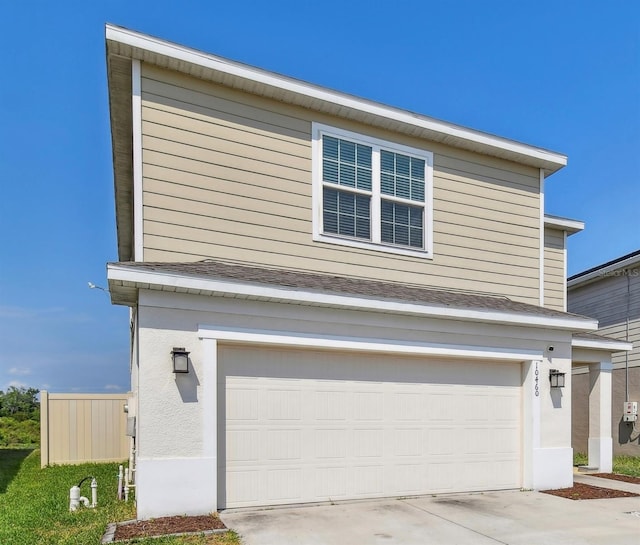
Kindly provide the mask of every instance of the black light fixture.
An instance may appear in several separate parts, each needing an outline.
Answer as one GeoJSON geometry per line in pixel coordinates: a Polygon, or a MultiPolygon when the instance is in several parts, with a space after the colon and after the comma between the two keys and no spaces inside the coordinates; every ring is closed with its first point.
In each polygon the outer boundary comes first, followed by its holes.
{"type": "Polygon", "coordinates": [[[188,360],[189,352],[185,351],[185,347],[174,347],[171,352],[172,356],[173,368],[173,373],[188,373],[189,371],[188,360]]]}
{"type": "Polygon", "coordinates": [[[549,374],[550,384],[551,388],[563,388],[565,385],[565,374],[556,369],[551,369],[549,374]]]}

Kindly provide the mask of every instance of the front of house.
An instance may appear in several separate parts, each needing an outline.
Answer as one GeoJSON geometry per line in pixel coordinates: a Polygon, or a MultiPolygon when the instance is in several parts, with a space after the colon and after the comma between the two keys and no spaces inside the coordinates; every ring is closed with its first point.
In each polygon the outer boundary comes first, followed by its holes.
{"type": "MultiPolygon", "coordinates": [[[[598,328],[596,320],[566,313],[565,280],[566,236],[581,229],[582,223],[544,215],[544,179],[567,164],[563,155],[361,99],[109,25],[106,32],[114,163],[119,262],[107,265],[112,303],[131,307],[133,415],[136,419],[135,446],[136,497],[139,517],[205,513],[221,509],[481,490],[564,487],[572,484],[571,413],[571,369],[577,344],[593,376],[590,404],[601,406],[609,394],[610,351],[603,341],[574,339],[598,328]],[[188,351],[188,372],[173,372],[172,358],[188,351]],[[564,388],[551,387],[550,376],[567,378],[564,388]]],[[[611,468],[607,414],[590,412],[597,463],[605,471],[611,468]]]]}

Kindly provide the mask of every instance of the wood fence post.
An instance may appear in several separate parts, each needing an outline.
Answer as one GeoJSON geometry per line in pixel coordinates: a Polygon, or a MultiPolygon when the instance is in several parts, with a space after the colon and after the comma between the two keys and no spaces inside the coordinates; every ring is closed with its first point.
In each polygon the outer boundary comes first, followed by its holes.
{"type": "Polygon", "coordinates": [[[49,420],[48,416],[49,408],[49,394],[45,389],[40,392],[40,416],[41,454],[41,467],[44,467],[49,464],[49,420]]]}

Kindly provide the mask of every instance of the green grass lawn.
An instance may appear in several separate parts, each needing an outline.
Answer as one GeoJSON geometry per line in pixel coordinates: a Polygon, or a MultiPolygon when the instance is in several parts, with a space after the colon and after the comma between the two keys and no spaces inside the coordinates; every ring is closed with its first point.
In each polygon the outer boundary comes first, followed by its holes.
{"type": "Polygon", "coordinates": [[[638,477],[640,477],[640,457],[624,456],[616,456],[613,460],[613,472],[638,477]]]}
{"type": "MultiPolygon", "coordinates": [[[[109,522],[128,520],[135,518],[135,510],[132,502],[126,503],[116,500],[118,464],[90,464],[59,466],[40,468],[40,455],[38,450],[0,449],[0,545],[98,545],[109,522]],[[94,509],[82,509],[75,513],[69,513],[69,489],[87,475],[95,476],[98,483],[98,507],[94,509]]],[[[234,532],[221,535],[145,539],[134,541],[141,545],[240,545],[240,540],[234,532]]],[[[88,481],[82,485],[81,494],[90,498],[90,490],[88,481]]]]}
{"type": "MultiPolygon", "coordinates": [[[[613,472],[637,477],[640,477],[640,457],[624,456],[615,456],[613,459],[613,472]]],[[[588,463],[588,458],[587,454],[581,453],[576,453],[574,456],[574,466],[586,466],[588,463]]]]}

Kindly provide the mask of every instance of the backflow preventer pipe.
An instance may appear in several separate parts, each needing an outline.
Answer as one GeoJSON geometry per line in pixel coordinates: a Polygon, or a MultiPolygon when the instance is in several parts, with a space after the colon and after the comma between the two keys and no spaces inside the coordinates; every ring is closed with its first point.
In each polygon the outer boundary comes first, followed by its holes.
{"type": "Polygon", "coordinates": [[[72,512],[76,511],[82,505],[87,508],[95,508],[97,505],[97,480],[93,477],[87,477],[82,479],[78,485],[71,487],[69,496],[70,500],[69,509],[72,512]],[[81,496],[81,486],[83,482],[90,478],[91,480],[91,495],[92,499],[90,503],[87,497],[81,496]]]}

